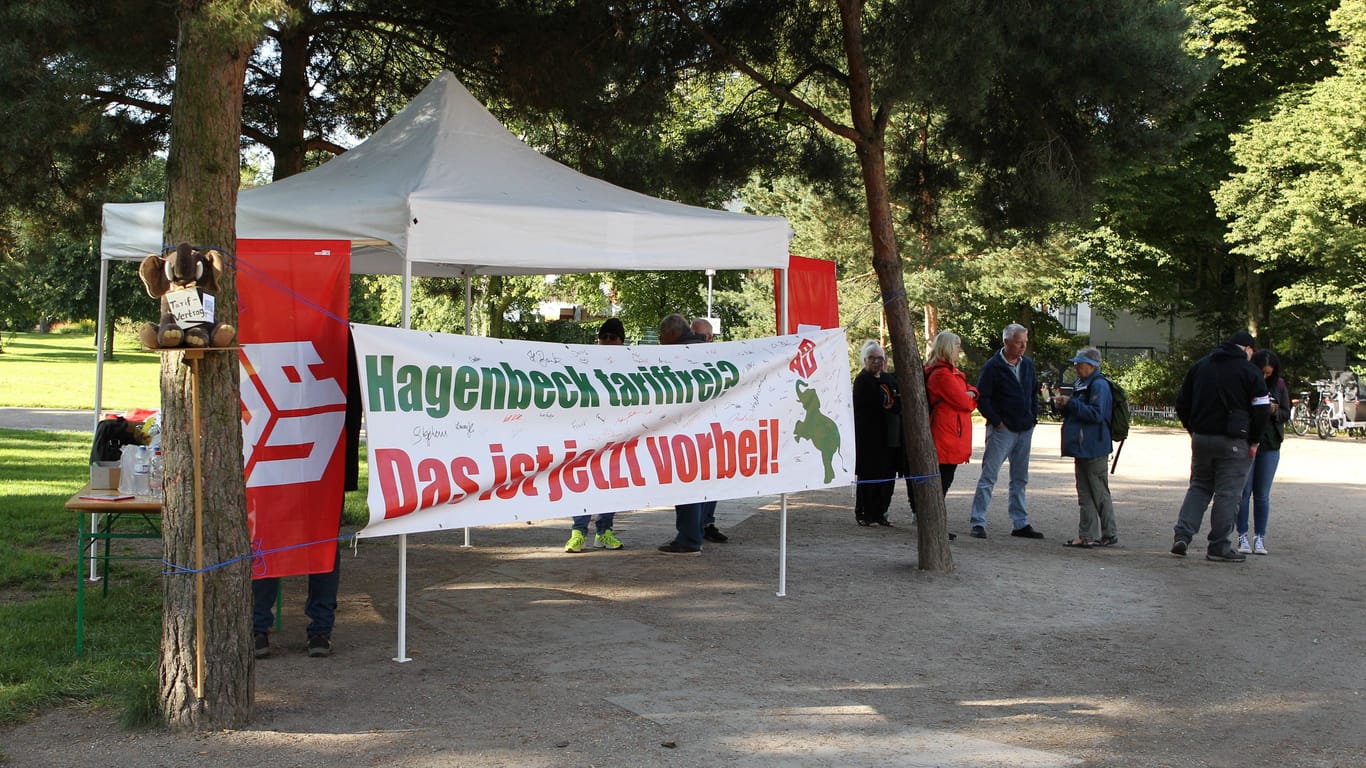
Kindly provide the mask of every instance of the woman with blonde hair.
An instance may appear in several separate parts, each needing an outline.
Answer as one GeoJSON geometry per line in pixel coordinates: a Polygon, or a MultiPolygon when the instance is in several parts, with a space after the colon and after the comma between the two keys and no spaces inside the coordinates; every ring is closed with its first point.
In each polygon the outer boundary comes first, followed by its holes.
{"type": "Polygon", "coordinates": [[[956,365],[962,354],[960,336],[948,331],[941,331],[932,342],[925,368],[927,404],[930,416],[931,432],[939,464],[942,492],[946,494],[953,481],[956,467],[969,461],[972,449],[972,412],[976,406],[978,393],[976,387],[968,384],[964,372],[956,365]]]}

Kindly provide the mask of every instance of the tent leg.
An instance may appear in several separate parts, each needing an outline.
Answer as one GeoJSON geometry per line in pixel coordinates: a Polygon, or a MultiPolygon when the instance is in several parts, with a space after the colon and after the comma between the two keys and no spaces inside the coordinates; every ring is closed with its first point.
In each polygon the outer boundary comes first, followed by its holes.
{"type": "MultiPolygon", "coordinates": [[[[107,304],[109,261],[101,258],[100,263],[99,296],[97,328],[95,341],[96,349],[96,367],[93,430],[97,430],[101,419],[103,367],[104,361],[104,346],[103,342],[107,321],[107,304]]],[[[98,581],[100,577],[98,571],[98,560],[96,554],[96,547],[91,545],[88,572],[90,581],[98,581]]],[[[101,515],[96,513],[91,515],[91,535],[98,534],[101,515]]]]}

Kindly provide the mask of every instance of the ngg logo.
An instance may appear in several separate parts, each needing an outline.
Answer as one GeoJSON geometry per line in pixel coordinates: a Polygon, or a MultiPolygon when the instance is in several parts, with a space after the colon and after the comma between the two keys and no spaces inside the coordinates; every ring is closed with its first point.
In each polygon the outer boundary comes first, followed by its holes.
{"type": "Polygon", "coordinates": [[[321,480],[333,453],[338,446],[345,420],[346,397],[335,378],[325,377],[330,373],[338,377],[345,375],[345,363],[327,365],[310,341],[249,344],[242,346],[241,381],[245,486],[256,487],[309,483],[321,480]]]}

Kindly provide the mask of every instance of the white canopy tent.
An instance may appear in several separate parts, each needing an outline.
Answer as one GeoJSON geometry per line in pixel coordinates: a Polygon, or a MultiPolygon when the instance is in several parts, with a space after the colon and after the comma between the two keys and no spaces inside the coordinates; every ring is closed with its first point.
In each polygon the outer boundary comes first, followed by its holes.
{"type": "MultiPolygon", "coordinates": [[[[584,175],[538,153],[507,131],[449,72],[442,73],[406,107],[360,145],[313,170],[239,194],[237,237],[273,239],[344,239],[353,242],[353,272],[373,274],[405,274],[452,276],[642,270],[786,268],[789,232],[786,220],[702,208],[649,197],[584,175]]],[[[104,205],[101,251],[103,259],[140,259],[163,250],[163,202],[104,205]]]]}
{"type": "MultiPolygon", "coordinates": [[[[400,112],[359,145],[316,169],[238,194],[237,237],[241,239],[326,239],[351,241],[353,273],[403,275],[403,325],[408,326],[411,276],[461,277],[492,274],[531,274],[639,270],[787,268],[790,230],[785,219],[707,209],[649,197],[579,173],[535,151],[513,135],[476,100],[450,72],[443,72],[400,112]]],[[[108,264],[112,260],[139,260],[164,250],[164,202],[104,205],[101,250],[99,339],[104,335],[108,264]]],[[[406,536],[400,536],[399,660],[405,661],[406,577],[406,536]]],[[[101,408],[103,346],[98,344],[95,415],[101,408]]],[[[784,594],[786,501],[784,496],[779,593],[784,594]]]]}

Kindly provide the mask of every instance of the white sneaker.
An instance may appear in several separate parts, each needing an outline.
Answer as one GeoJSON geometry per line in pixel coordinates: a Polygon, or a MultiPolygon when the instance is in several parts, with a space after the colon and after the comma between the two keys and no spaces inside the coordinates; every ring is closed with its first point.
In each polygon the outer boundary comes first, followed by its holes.
{"type": "Polygon", "coordinates": [[[1249,544],[1248,536],[1245,534],[1239,534],[1238,538],[1237,551],[1243,554],[1249,554],[1253,552],[1249,544]]]}
{"type": "Polygon", "coordinates": [[[1268,552],[1265,546],[1264,537],[1259,536],[1255,536],[1254,539],[1252,552],[1258,555],[1267,555],[1268,552]]]}

